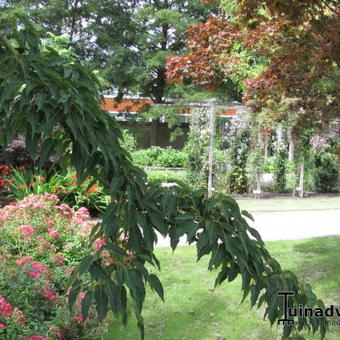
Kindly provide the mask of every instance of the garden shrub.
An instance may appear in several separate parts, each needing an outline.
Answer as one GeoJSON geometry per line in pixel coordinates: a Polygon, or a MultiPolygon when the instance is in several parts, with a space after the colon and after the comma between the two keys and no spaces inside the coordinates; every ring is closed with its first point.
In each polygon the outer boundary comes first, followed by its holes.
{"type": "Polygon", "coordinates": [[[158,164],[163,167],[186,167],[188,162],[188,155],[183,151],[176,150],[169,147],[169,148],[164,149],[162,153],[159,156],[157,160],[158,164]]]}
{"type": "Polygon", "coordinates": [[[128,131],[130,130],[126,129],[123,129],[122,132],[123,136],[122,145],[123,148],[130,153],[135,152],[137,149],[137,145],[136,140],[133,134],[128,131]]]}
{"type": "Polygon", "coordinates": [[[264,164],[263,169],[264,173],[274,173],[274,169],[275,167],[274,162],[275,164],[275,158],[273,157],[268,157],[264,159],[264,164]]]}
{"type": "Polygon", "coordinates": [[[12,140],[0,154],[0,164],[19,167],[21,166],[30,167],[34,164],[27,150],[24,136],[18,135],[12,140]]]}
{"type": "Polygon", "coordinates": [[[186,167],[188,163],[188,156],[186,152],[179,150],[174,149],[170,147],[166,148],[162,148],[157,146],[153,146],[152,148],[139,150],[132,153],[133,160],[136,165],[145,166],[171,167],[186,167]]]}
{"type": "Polygon", "coordinates": [[[332,192],[337,185],[338,177],[338,169],[336,155],[329,152],[318,152],[320,153],[315,153],[314,158],[314,164],[315,168],[314,173],[315,189],[319,192],[324,193],[328,192],[332,192]]]}
{"type": "Polygon", "coordinates": [[[97,242],[90,248],[86,241],[95,222],[91,221],[87,209],[81,208],[76,211],[64,204],[59,204],[57,196],[46,193],[42,195],[30,195],[19,202],[10,204],[0,210],[0,230],[1,234],[0,249],[0,338],[4,340],[23,339],[96,339],[99,333],[105,331],[105,326],[100,326],[93,310],[89,310],[89,318],[83,321],[80,308],[85,291],[78,296],[75,312],[69,313],[66,295],[68,293],[67,280],[74,268],[84,256],[99,249],[102,244],[97,242]]]}
{"type": "Polygon", "coordinates": [[[152,146],[151,148],[139,150],[132,153],[133,160],[136,165],[145,166],[154,166],[157,164],[156,160],[162,152],[164,150],[160,147],[156,146],[152,146]]]}
{"type": "Polygon", "coordinates": [[[177,183],[182,184],[182,182],[186,182],[188,177],[187,172],[181,171],[182,172],[164,171],[149,171],[151,172],[147,172],[147,182],[151,185],[159,185],[163,183],[177,183]]]}
{"type": "MultiPolygon", "coordinates": [[[[274,173],[275,171],[275,161],[276,163],[275,157],[266,157],[268,158],[264,159],[263,172],[266,173],[274,173]]],[[[296,167],[294,160],[291,160],[285,159],[285,164],[286,172],[289,173],[293,173],[295,170],[295,165],[296,167]]]]}

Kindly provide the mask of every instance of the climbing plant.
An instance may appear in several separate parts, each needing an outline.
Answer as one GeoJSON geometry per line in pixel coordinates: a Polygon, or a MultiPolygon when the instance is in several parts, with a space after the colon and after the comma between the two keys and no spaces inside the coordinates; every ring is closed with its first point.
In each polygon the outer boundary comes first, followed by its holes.
{"type": "Polygon", "coordinates": [[[287,150],[287,146],[285,141],[281,140],[277,140],[273,143],[274,151],[274,155],[275,159],[274,164],[274,182],[275,190],[278,192],[284,192],[286,188],[286,176],[287,168],[286,170],[287,150]]]}
{"type": "Polygon", "coordinates": [[[231,170],[229,176],[229,182],[230,192],[234,193],[243,194],[248,191],[247,164],[248,157],[250,153],[251,131],[250,119],[246,113],[242,113],[230,122],[229,130],[224,141],[227,147],[231,162],[231,170]]]}
{"type": "MultiPolygon", "coordinates": [[[[95,305],[99,319],[103,320],[109,310],[122,317],[124,324],[127,319],[127,296],[129,291],[142,338],[144,334],[142,312],[146,283],[164,300],[164,292],[160,281],[147,264],[160,268],[160,264],[154,252],[154,245],[157,240],[156,231],[170,236],[172,249],[176,248],[180,236],[186,235],[189,243],[196,242],[198,260],[205,255],[210,255],[209,270],[218,270],[215,286],[219,285],[226,280],[233,281],[237,276],[241,276],[244,299],[250,294],[251,306],[267,305],[265,316],[272,324],[283,315],[282,299],[276,294],[280,290],[294,291],[296,295],[290,299],[292,305],[314,306],[323,307],[322,301],[318,300],[308,284],[300,284],[293,273],[282,269],[280,265],[268,252],[258,232],[249,226],[246,219],[251,217],[247,212],[241,211],[234,200],[216,192],[210,199],[204,190],[192,192],[183,188],[164,188],[146,185],[144,172],[132,164],[130,156],[120,145],[122,134],[117,124],[100,106],[100,92],[95,77],[76,61],[70,62],[53,50],[45,54],[33,25],[20,11],[0,13],[0,112],[7,140],[18,133],[25,134],[27,146],[33,158],[37,158],[36,150],[39,143],[43,146],[38,160],[43,163],[50,153],[63,155],[61,160],[65,166],[73,164],[80,180],[90,175],[98,179],[111,196],[112,201],[104,214],[102,222],[97,224],[90,238],[94,240],[101,237],[104,242],[99,252],[84,257],[71,278],[72,284],[69,295],[71,307],[82,287],[84,273],[88,273],[92,279],[82,303],[82,313],[86,319],[90,305],[95,305]],[[104,251],[114,259],[107,267],[101,261],[100,254],[104,251]],[[124,248],[119,247],[124,239],[124,248]]],[[[324,318],[300,317],[294,325],[284,325],[283,337],[294,336],[304,329],[311,329],[325,335],[327,325],[324,318]]]]}
{"type": "Polygon", "coordinates": [[[208,151],[211,132],[209,126],[209,113],[210,107],[203,103],[191,108],[192,114],[189,134],[188,135],[188,140],[184,149],[188,156],[189,162],[189,178],[196,188],[206,188],[208,180],[208,151]]]}

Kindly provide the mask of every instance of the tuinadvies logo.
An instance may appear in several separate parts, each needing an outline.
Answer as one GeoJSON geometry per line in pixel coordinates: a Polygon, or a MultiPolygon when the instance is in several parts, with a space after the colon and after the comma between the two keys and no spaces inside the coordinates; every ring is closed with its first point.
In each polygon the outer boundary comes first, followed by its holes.
{"type": "Polygon", "coordinates": [[[305,307],[300,304],[298,307],[289,307],[289,296],[293,296],[296,294],[291,291],[281,291],[277,293],[279,296],[283,296],[283,302],[284,318],[278,320],[278,325],[282,324],[283,325],[294,325],[294,317],[330,317],[334,318],[338,317],[338,320],[332,322],[333,325],[340,325],[340,306],[339,308],[332,305],[326,308],[322,308],[318,307],[317,308],[305,307]]]}

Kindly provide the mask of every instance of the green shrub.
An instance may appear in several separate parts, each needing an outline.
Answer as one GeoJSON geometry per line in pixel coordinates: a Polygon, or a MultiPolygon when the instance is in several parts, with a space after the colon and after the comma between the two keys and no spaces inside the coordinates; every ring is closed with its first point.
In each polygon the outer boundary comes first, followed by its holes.
{"type": "MultiPolygon", "coordinates": [[[[269,157],[265,159],[264,160],[264,170],[263,168],[264,173],[274,173],[276,164],[275,163],[275,157],[269,157]]],[[[295,170],[295,164],[294,160],[290,160],[286,159],[284,160],[285,164],[286,172],[289,173],[293,173],[295,170]]]]}
{"type": "Polygon", "coordinates": [[[151,166],[153,162],[149,154],[148,149],[141,149],[143,150],[139,150],[132,153],[132,156],[134,164],[140,166],[151,166]]]}
{"type": "Polygon", "coordinates": [[[274,169],[275,165],[274,166],[275,161],[274,157],[269,157],[265,159],[264,160],[264,173],[274,173],[274,169]]]}
{"type": "Polygon", "coordinates": [[[188,163],[188,155],[183,151],[176,150],[171,148],[167,148],[160,154],[156,162],[160,165],[158,166],[169,167],[186,167],[188,163]]]}
{"type": "Polygon", "coordinates": [[[171,167],[186,167],[188,163],[188,158],[187,154],[183,151],[174,149],[170,147],[166,148],[162,148],[157,146],[154,146],[148,149],[139,150],[132,153],[133,160],[136,165],[143,166],[148,166],[171,167]]]}
{"type": "Polygon", "coordinates": [[[136,151],[137,150],[137,146],[135,137],[130,133],[128,129],[123,129],[122,132],[123,136],[122,147],[130,153],[132,153],[136,151]]]}
{"type": "Polygon", "coordinates": [[[188,178],[187,172],[183,171],[173,172],[175,171],[164,171],[161,170],[157,171],[153,171],[147,172],[147,181],[152,185],[159,185],[163,183],[177,183],[181,184],[183,182],[187,182],[187,178],[188,178]]]}
{"type": "Polygon", "coordinates": [[[336,155],[328,152],[321,152],[314,155],[314,163],[315,167],[314,174],[315,187],[316,191],[324,193],[325,192],[331,192],[336,187],[338,179],[338,171],[336,155]]]}

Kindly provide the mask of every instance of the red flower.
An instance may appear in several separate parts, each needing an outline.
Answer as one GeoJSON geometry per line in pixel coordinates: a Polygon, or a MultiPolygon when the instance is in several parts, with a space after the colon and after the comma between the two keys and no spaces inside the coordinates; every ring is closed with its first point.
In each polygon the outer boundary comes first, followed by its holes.
{"type": "Polygon", "coordinates": [[[0,296],[0,316],[1,314],[3,315],[7,318],[10,318],[12,313],[12,307],[10,303],[6,301],[6,300],[1,294],[0,296]]]}
{"type": "Polygon", "coordinates": [[[53,238],[58,239],[59,237],[59,231],[58,233],[57,229],[53,228],[47,228],[48,232],[49,230],[49,235],[53,238]]]}
{"type": "Polygon", "coordinates": [[[16,262],[18,265],[22,265],[26,263],[27,262],[28,262],[33,258],[29,256],[21,259],[16,260],[16,262]]]}
{"type": "Polygon", "coordinates": [[[44,292],[44,296],[47,300],[52,301],[56,300],[57,298],[57,296],[56,296],[54,291],[52,290],[47,289],[42,292],[44,292]]]}

